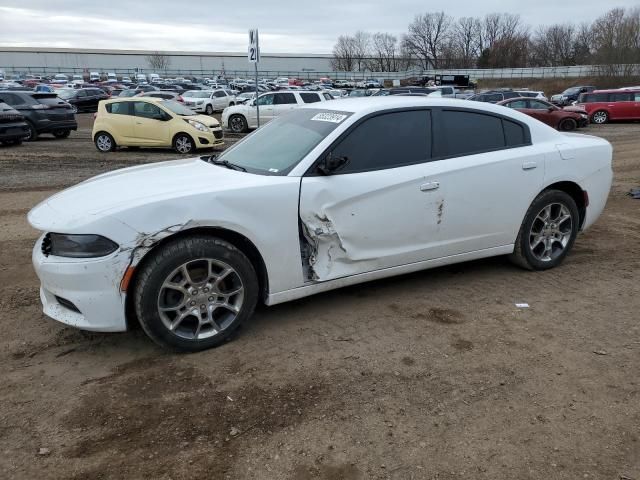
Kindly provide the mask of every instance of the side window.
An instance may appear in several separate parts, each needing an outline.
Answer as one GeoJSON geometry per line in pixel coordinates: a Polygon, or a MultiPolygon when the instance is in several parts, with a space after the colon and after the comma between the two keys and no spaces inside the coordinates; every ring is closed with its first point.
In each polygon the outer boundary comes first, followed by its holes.
{"type": "Polygon", "coordinates": [[[318,94],[314,93],[301,93],[300,95],[304,103],[313,103],[320,102],[321,100],[318,94]]]}
{"type": "Polygon", "coordinates": [[[441,116],[440,135],[439,139],[442,143],[439,149],[439,155],[446,156],[461,156],[499,149],[505,147],[505,141],[501,119],[487,114],[465,111],[443,110],[441,116]]]}
{"type": "Polygon", "coordinates": [[[78,90],[76,96],[78,98],[83,98],[87,96],[87,94],[85,90],[78,90]]]}
{"type": "Polygon", "coordinates": [[[257,102],[259,106],[268,105],[273,105],[274,103],[274,95],[272,94],[268,94],[270,95],[266,95],[259,97],[257,102]]]}
{"type": "Polygon", "coordinates": [[[616,102],[627,101],[631,101],[632,97],[631,93],[612,93],[614,94],[610,94],[610,100],[608,101],[616,102]]]}
{"type": "Polygon", "coordinates": [[[105,105],[105,108],[108,113],[114,114],[125,115],[129,115],[129,106],[130,102],[116,102],[105,105]]]}
{"type": "Polygon", "coordinates": [[[515,92],[505,92],[503,95],[504,99],[515,98],[519,96],[519,94],[515,92]]]}
{"type": "Polygon", "coordinates": [[[297,104],[297,102],[294,94],[292,93],[277,93],[273,96],[275,96],[274,101],[274,105],[291,104],[297,104]]]}
{"type": "Polygon", "coordinates": [[[502,94],[486,94],[488,95],[484,95],[484,97],[482,101],[489,102],[496,102],[504,100],[502,94]]]}
{"type": "Polygon", "coordinates": [[[530,103],[530,108],[536,110],[548,110],[549,106],[546,104],[542,102],[535,100],[531,100],[530,103]]]}
{"type": "Polygon", "coordinates": [[[635,102],[639,102],[640,100],[640,93],[634,93],[634,100],[635,102]]]}
{"type": "Polygon", "coordinates": [[[158,120],[164,117],[162,110],[157,106],[150,103],[144,102],[134,102],[134,112],[135,116],[152,119],[158,120]]]}
{"type": "Polygon", "coordinates": [[[326,93],[323,93],[325,99],[328,100],[332,100],[333,98],[330,94],[326,93]]]}
{"type": "Polygon", "coordinates": [[[528,144],[527,138],[525,134],[525,130],[523,126],[515,122],[509,120],[503,119],[502,121],[504,130],[504,134],[506,145],[510,147],[520,146],[528,144]]]}
{"type": "Polygon", "coordinates": [[[226,97],[226,95],[224,91],[218,91],[214,92],[214,97],[220,98],[222,97],[226,97]]]}
{"type": "Polygon", "coordinates": [[[348,164],[338,173],[353,173],[373,170],[393,168],[405,165],[425,162],[431,160],[431,115],[429,110],[418,110],[383,114],[366,120],[349,133],[332,151],[332,156],[348,158],[348,164]]]}
{"type": "Polygon", "coordinates": [[[508,107],[514,109],[526,109],[528,108],[526,100],[514,100],[507,104],[508,107]]]}

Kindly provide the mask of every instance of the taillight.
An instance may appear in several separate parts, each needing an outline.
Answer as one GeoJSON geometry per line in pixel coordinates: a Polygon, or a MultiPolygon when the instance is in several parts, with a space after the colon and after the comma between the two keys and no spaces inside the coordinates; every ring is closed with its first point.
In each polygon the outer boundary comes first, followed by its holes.
{"type": "Polygon", "coordinates": [[[178,96],[177,99],[177,101],[183,103],[184,101],[182,97],[180,96],[178,96]]]}

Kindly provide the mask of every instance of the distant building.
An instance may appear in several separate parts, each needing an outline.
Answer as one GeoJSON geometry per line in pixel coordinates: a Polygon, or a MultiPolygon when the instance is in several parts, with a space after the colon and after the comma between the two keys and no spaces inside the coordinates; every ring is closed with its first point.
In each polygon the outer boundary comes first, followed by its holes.
{"type": "MultiPolygon", "coordinates": [[[[55,48],[43,47],[0,47],[0,70],[8,72],[55,73],[78,73],[84,70],[105,72],[132,73],[137,68],[144,72],[150,72],[155,70],[149,66],[148,57],[158,52],[137,50],[87,49],[55,48]]],[[[248,63],[246,52],[206,52],[164,51],[160,54],[169,57],[167,72],[199,74],[224,71],[232,75],[236,72],[253,71],[253,65],[248,63]]],[[[327,72],[331,70],[332,54],[279,54],[261,53],[260,71],[287,72],[327,72]]]]}

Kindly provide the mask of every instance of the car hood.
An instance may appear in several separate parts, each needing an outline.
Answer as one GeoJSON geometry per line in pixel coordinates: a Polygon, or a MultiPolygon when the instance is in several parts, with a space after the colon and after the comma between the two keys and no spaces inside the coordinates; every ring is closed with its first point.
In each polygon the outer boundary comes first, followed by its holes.
{"type": "Polygon", "coordinates": [[[41,231],[54,231],[61,226],[69,227],[85,223],[97,217],[112,215],[117,216],[119,212],[157,201],[164,201],[198,195],[204,193],[217,196],[228,190],[253,188],[275,181],[278,177],[259,175],[233,170],[211,164],[198,158],[163,162],[122,169],[94,177],[50,197],[32,209],[29,214],[28,219],[32,226],[41,231]]]}
{"type": "Polygon", "coordinates": [[[569,112],[581,114],[587,114],[586,110],[583,109],[583,108],[572,106],[567,106],[569,107],[564,107],[563,110],[569,112]]]}
{"type": "Polygon", "coordinates": [[[219,126],[219,121],[214,118],[207,115],[199,115],[194,114],[194,115],[180,117],[187,120],[192,119],[204,124],[206,126],[210,128],[214,128],[219,126]]]}

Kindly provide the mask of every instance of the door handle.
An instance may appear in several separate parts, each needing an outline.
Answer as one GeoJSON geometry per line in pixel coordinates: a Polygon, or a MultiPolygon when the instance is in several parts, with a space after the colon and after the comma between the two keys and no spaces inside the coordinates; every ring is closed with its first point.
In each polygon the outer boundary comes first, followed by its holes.
{"type": "Polygon", "coordinates": [[[537,163],[535,162],[526,162],[522,164],[522,169],[525,170],[531,170],[537,168],[537,163]]]}
{"type": "Polygon", "coordinates": [[[423,184],[420,186],[420,190],[424,192],[438,189],[440,185],[439,182],[431,182],[423,184]]]}

